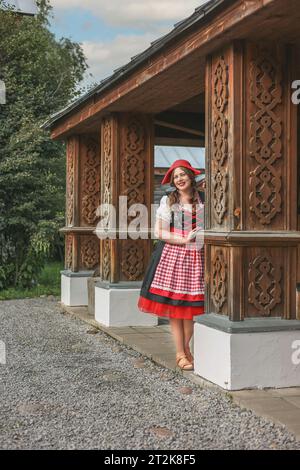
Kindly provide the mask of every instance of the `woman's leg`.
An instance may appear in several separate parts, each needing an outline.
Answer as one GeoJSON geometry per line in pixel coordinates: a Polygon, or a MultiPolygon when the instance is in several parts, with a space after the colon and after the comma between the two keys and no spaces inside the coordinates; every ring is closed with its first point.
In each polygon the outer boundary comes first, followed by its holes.
{"type": "Polygon", "coordinates": [[[193,335],[194,327],[194,321],[192,320],[183,320],[184,341],[184,349],[188,357],[191,361],[192,357],[190,350],[190,342],[193,335]]]}
{"type": "Polygon", "coordinates": [[[184,338],[183,321],[182,319],[172,318],[169,319],[170,322],[171,330],[172,331],[176,349],[177,354],[184,354],[184,338]]]}
{"type": "Polygon", "coordinates": [[[193,370],[193,365],[190,360],[186,357],[184,346],[184,336],[183,319],[178,319],[170,318],[170,324],[176,348],[176,362],[181,369],[186,370],[193,370]]]}

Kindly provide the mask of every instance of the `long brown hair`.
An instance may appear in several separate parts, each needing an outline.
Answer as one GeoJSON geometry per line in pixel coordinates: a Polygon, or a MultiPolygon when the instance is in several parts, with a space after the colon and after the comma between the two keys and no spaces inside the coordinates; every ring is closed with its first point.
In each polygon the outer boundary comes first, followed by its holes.
{"type": "MultiPolygon", "coordinates": [[[[188,169],[189,168],[182,167],[178,167],[181,169],[188,175],[191,181],[192,191],[192,195],[190,200],[190,204],[192,204],[192,208],[194,212],[199,201],[198,198],[198,193],[196,185],[195,175],[193,171],[188,169]]],[[[178,189],[176,188],[168,197],[168,204],[171,208],[174,204],[179,204],[180,202],[178,189]]],[[[174,175],[175,169],[174,169],[171,175],[171,183],[170,181],[171,186],[175,186],[174,181],[174,175]]]]}

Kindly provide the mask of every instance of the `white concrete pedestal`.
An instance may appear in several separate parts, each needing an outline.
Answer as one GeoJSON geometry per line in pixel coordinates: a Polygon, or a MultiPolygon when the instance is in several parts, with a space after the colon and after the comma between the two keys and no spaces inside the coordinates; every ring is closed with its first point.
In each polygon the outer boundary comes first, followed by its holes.
{"type": "Polygon", "coordinates": [[[71,271],[66,270],[61,272],[61,301],[64,305],[69,306],[88,306],[88,289],[87,282],[88,278],[93,275],[93,271],[83,271],[75,273],[71,271]]]}
{"type": "Polygon", "coordinates": [[[95,287],[95,320],[101,324],[108,327],[147,326],[156,326],[158,323],[158,317],[148,314],[142,312],[138,309],[137,304],[140,293],[140,283],[125,283],[111,284],[103,282],[98,282],[95,287]]]}
{"type": "Polygon", "coordinates": [[[232,322],[217,315],[204,315],[194,326],[194,342],[195,374],[228,390],[237,390],[253,388],[275,388],[300,386],[300,321],[296,320],[268,319],[248,319],[243,322],[232,322]]]}

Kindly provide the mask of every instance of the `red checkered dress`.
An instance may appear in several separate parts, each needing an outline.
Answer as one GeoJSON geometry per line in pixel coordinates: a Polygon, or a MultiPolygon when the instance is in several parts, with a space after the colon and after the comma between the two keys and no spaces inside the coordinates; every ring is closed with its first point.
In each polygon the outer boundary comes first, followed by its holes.
{"type": "MultiPolygon", "coordinates": [[[[138,307],[141,311],[171,318],[192,319],[196,315],[204,314],[204,248],[198,238],[196,242],[185,245],[176,245],[165,242],[159,241],[150,261],[143,283],[138,303],[138,307]]],[[[198,211],[192,214],[188,209],[181,207],[172,214],[167,205],[167,195],[161,199],[160,206],[156,215],[166,221],[170,221],[170,231],[185,237],[192,228],[198,227],[204,229],[204,206],[199,195],[198,211]]]]}

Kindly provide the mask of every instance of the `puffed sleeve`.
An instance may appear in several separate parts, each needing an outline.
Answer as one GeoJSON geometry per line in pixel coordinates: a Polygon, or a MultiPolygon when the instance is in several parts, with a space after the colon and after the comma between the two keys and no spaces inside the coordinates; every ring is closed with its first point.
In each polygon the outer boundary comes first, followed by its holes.
{"type": "Polygon", "coordinates": [[[156,218],[159,218],[167,222],[170,222],[171,218],[171,212],[170,208],[167,203],[168,196],[166,195],[165,195],[161,198],[160,203],[160,204],[156,212],[156,218]]]}

